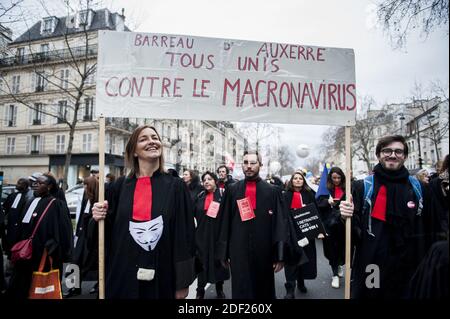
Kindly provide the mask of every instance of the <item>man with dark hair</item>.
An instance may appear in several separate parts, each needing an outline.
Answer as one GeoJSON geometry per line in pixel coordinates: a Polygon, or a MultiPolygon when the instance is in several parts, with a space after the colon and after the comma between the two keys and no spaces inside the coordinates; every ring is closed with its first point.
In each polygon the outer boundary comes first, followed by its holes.
{"type": "Polygon", "coordinates": [[[3,243],[3,247],[5,251],[9,259],[10,257],[10,249],[15,243],[19,241],[20,237],[20,230],[19,226],[20,222],[20,218],[26,204],[34,199],[33,193],[30,188],[30,181],[26,178],[20,178],[16,184],[16,188],[17,192],[10,194],[5,201],[3,209],[5,213],[6,227],[6,235],[5,240],[3,243]]]}
{"type": "Polygon", "coordinates": [[[34,199],[30,205],[24,209],[19,219],[20,236],[17,240],[22,240],[30,238],[40,218],[45,212],[46,214],[36,231],[32,240],[33,251],[31,260],[22,260],[15,263],[7,293],[8,297],[16,299],[27,299],[31,283],[32,272],[38,270],[42,255],[45,248],[48,254],[52,258],[53,268],[58,269],[62,272],[63,263],[70,260],[72,241],[72,225],[64,203],[52,196],[51,191],[56,183],[53,177],[46,175],[42,175],[37,178],[37,187],[34,193],[34,199]]]}
{"type": "Polygon", "coordinates": [[[229,168],[225,165],[220,165],[217,169],[218,179],[219,177],[218,183],[218,187],[222,196],[224,192],[230,185],[235,183],[236,181],[231,177],[229,168]]]}
{"type": "Polygon", "coordinates": [[[224,194],[223,205],[219,213],[220,233],[217,246],[216,257],[224,263],[230,262],[232,276],[232,298],[247,299],[275,299],[274,273],[280,271],[284,266],[283,248],[286,242],[288,233],[287,222],[282,206],[281,190],[263,181],[259,176],[259,172],[262,165],[261,156],[256,152],[245,152],[242,167],[246,179],[237,182],[229,187],[224,194]]]}
{"type": "Polygon", "coordinates": [[[436,221],[430,208],[430,199],[429,194],[426,190],[414,177],[410,177],[404,163],[408,155],[408,147],[403,136],[396,135],[381,138],[376,147],[376,155],[379,161],[373,170],[374,174],[361,181],[356,181],[352,192],[354,205],[351,200],[342,201],[340,205],[341,216],[345,218],[352,217],[353,235],[352,242],[356,245],[352,269],[351,298],[380,299],[406,298],[408,294],[409,283],[417,267],[431,243],[436,221]]]}

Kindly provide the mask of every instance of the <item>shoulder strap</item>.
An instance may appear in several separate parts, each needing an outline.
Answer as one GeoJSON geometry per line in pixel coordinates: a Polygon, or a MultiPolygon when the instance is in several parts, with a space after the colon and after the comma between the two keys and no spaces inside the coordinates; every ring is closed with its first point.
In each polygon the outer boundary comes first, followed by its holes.
{"type": "Polygon", "coordinates": [[[409,181],[413,188],[415,194],[418,200],[418,206],[417,215],[421,215],[423,208],[423,199],[422,188],[420,183],[418,179],[414,176],[409,176],[409,181]]]}
{"type": "Polygon", "coordinates": [[[41,215],[34,229],[30,238],[31,239],[33,238],[42,220],[46,214],[48,210],[51,205],[55,200],[55,198],[53,198],[48,204],[44,211],[41,215]]]}
{"type": "Polygon", "coordinates": [[[374,181],[374,176],[372,175],[368,175],[364,180],[364,200],[365,202],[369,202],[373,193],[374,181]]]}
{"type": "Polygon", "coordinates": [[[409,181],[413,188],[414,192],[418,199],[419,200],[421,200],[423,198],[421,185],[417,178],[414,176],[409,176],[409,181]]]}

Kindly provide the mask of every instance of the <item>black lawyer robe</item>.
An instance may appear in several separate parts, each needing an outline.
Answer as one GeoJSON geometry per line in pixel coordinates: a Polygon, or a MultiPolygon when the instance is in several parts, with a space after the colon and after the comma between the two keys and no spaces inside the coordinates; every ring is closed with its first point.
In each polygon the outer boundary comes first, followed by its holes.
{"type": "Polygon", "coordinates": [[[217,246],[217,258],[224,260],[230,259],[232,283],[232,298],[253,299],[275,299],[274,277],[273,262],[284,262],[283,250],[287,242],[287,220],[282,205],[281,191],[275,187],[258,178],[256,185],[257,204],[254,212],[256,217],[248,221],[242,222],[238,209],[237,200],[245,198],[245,191],[246,181],[242,180],[230,186],[225,193],[223,200],[223,206],[219,212],[220,228],[220,234],[217,246]]]}
{"type": "MultiPolygon", "coordinates": [[[[345,263],[345,225],[343,220],[340,215],[339,205],[341,200],[345,200],[345,189],[340,201],[339,200],[332,208],[328,202],[329,196],[320,196],[317,200],[317,205],[319,209],[320,217],[327,233],[327,234],[323,240],[323,249],[325,257],[328,259],[331,267],[336,267],[345,263]]],[[[335,189],[328,189],[332,198],[335,198],[335,189]]]]}
{"type": "MultiPolygon", "coordinates": [[[[106,298],[113,298],[134,299],[138,298],[153,299],[175,299],[175,291],[189,286],[195,280],[194,259],[195,254],[194,223],[191,201],[187,187],[182,180],[165,173],[155,172],[151,178],[152,190],[152,219],[162,216],[164,226],[161,237],[153,250],[147,252],[136,243],[129,232],[129,223],[132,217],[134,194],[137,178],[119,178],[112,187],[108,198],[109,208],[105,224],[105,265],[106,279],[105,288],[106,298]],[[137,280],[138,268],[155,269],[154,279],[150,281],[137,280]]],[[[89,228],[93,223],[98,226],[92,219],[89,228]]]]}
{"type": "MultiPolygon", "coordinates": [[[[407,298],[411,278],[432,242],[435,230],[434,223],[437,219],[434,212],[430,207],[430,193],[428,188],[422,185],[424,205],[421,215],[417,214],[418,200],[409,181],[405,179],[397,182],[401,187],[395,199],[399,204],[401,216],[397,224],[387,223],[374,218],[370,218],[372,235],[369,234],[369,217],[371,212],[364,208],[364,185],[362,180],[354,183],[352,192],[355,209],[352,220],[352,243],[356,244],[352,268],[352,278],[351,297],[357,299],[394,299],[407,298]],[[380,287],[376,289],[367,289],[366,280],[368,274],[365,267],[370,264],[376,264],[380,270],[380,287]]],[[[374,183],[374,193],[372,197],[373,204],[380,188],[380,182],[375,174],[374,183]]]]}
{"type": "MultiPolygon", "coordinates": [[[[219,233],[219,224],[217,218],[219,217],[214,218],[207,216],[204,207],[207,191],[205,190],[204,192],[200,193],[196,200],[194,207],[194,215],[197,221],[196,236],[197,255],[202,264],[203,270],[198,276],[204,278],[203,282],[215,283],[219,281],[228,280],[230,277],[228,269],[222,266],[222,265],[215,257],[215,244],[217,241],[219,233]]],[[[220,203],[221,199],[220,190],[217,188],[213,196],[213,200],[220,203]]]]}
{"type": "Polygon", "coordinates": [[[3,243],[3,247],[9,259],[10,257],[10,250],[12,246],[20,240],[21,221],[20,218],[25,207],[27,202],[31,198],[28,196],[28,190],[24,192],[17,192],[9,195],[5,201],[3,207],[5,214],[6,222],[6,235],[5,240],[3,243]],[[21,197],[15,208],[12,207],[14,202],[16,198],[21,193],[21,197]]]}
{"type": "Polygon", "coordinates": [[[90,221],[92,217],[92,202],[90,205],[88,212],[85,211],[87,206],[88,200],[84,193],[81,204],[80,210],[80,214],[77,222],[75,234],[77,238],[76,243],[74,243],[73,256],[73,262],[79,266],[81,270],[82,278],[90,271],[98,271],[98,245],[93,245],[89,248],[87,239],[88,233],[88,226],[90,221]]]}
{"type": "MultiPolygon", "coordinates": [[[[283,202],[285,213],[288,218],[290,229],[290,236],[291,240],[289,242],[290,246],[289,250],[290,259],[289,263],[296,264],[302,264],[298,267],[301,267],[304,280],[305,279],[315,279],[317,276],[317,256],[316,251],[315,238],[308,238],[309,244],[302,248],[298,246],[297,241],[301,238],[297,238],[295,227],[298,227],[295,222],[292,216],[294,210],[291,208],[291,204],[293,195],[293,191],[287,191],[283,193],[283,202]],[[308,260],[306,263],[302,263],[302,254],[304,253],[308,260]]],[[[313,192],[304,189],[300,191],[304,205],[312,204],[316,205],[315,197],[313,192]]]]}
{"type": "MultiPolygon", "coordinates": [[[[32,272],[38,270],[40,261],[45,247],[53,260],[53,269],[60,269],[60,276],[62,273],[62,267],[64,262],[70,261],[71,257],[72,242],[73,234],[71,222],[67,213],[67,206],[61,201],[56,199],[51,205],[41,222],[32,241],[33,252],[31,261],[18,261],[14,267],[14,272],[11,280],[10,289],[8,293],[11,297],[22,299],[28,297],[28,292],[31,282],[32,272]]],[[[39,202],[36,207],[29,223],[20,222],[21,228],[21,233],[20,240],[26,239],[30,237],[35,226],[48,204],[54,198],[51,196],[44,196],[39,202]]],[[[24,217],[27,207],[25,207],[21,219],[24,217]]]]}

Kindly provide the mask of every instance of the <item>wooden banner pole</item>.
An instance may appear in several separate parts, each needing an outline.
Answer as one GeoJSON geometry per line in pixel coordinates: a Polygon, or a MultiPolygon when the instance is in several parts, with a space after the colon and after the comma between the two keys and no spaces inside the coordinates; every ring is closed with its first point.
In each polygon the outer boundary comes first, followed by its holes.
{"type": "MultiPolygon", "coordinates": [[[[350,290],[351,268],[351,218],[346,218],[346,222],[345,251],[345,299],[350,299],[350,290]]],[[[347,126],[345,128],[345,147],[346,169],[346,183],[345,188],[347,201],[351,193],[351,127],[347,126]]]]}
{"type": "MultiPolygon", "coordinates": [[[[105,199],[104,185],[105,171],[105,119],[103,116],[99,118],[99,184],[99,192],[98,197],[99,203],[103,203],[105,199]]],[[[104,244],[104,220],[100,220],[98,223],[98,246],[99,276],[99,299],[105,299],[105,279],[104,244]]]]}

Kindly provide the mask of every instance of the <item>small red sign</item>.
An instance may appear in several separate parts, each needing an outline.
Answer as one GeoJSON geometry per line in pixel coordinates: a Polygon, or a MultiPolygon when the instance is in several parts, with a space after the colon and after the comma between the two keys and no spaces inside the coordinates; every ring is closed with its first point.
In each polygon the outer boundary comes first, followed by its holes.
{"type": "Polygon", "coordinates": [[[245,221],[250,220],[256,217],[252,208],[252,206],[249,198],[247,197],[244,198],[237,201],[238,206],[240,215],[242,221],[245,221]]]}
{"type": "Polygon", "coordinates": [[[212,218],[216,218],[219,211],[220,203],[215,201],[212,201],[209,206],[208,211],[207,209],[206,215],[212,218]]]}

